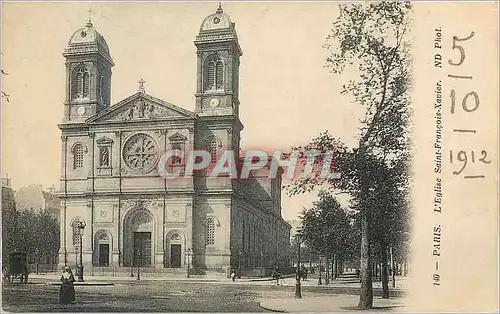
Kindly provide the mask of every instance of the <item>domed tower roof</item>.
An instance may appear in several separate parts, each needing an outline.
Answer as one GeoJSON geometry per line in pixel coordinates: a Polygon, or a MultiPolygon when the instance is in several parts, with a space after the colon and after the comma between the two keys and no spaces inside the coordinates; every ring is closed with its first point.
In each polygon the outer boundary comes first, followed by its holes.
{"type": "Polygon", "coordinates": [[[90,20],[84,27],[83,27],[74,32],[70,39],[66,48],[65,49],[63,54],[64,56],[75,55],[91,54],[96,53],[100,55],[113,64],[112,59],[110,55],[109,48],[104,38],[94,27],[90,20]]]}
{"type": "Polygon", "coordinates": [[[216,12],[206,17],[201,24],[199,34],[196,38],[195,43],[196,44],[212,42],[235,42],[238,50],[241,56],[241,50],[239,46],[238,41],[237,33],[235,27],[235,23],[231,19],[229,15],[224,12],[220,4],[218,8],[217,8],[216,12]]]}
{"type": "Polygon", "coordinates": [[[221,30],[227,30],[234,31],[234,24],[226,13],[224,13],[222,8],[220,4],[215,13],[210,15],[204,19],[202,23],[200,28],[200,32],[206,31],[221,30]]]}

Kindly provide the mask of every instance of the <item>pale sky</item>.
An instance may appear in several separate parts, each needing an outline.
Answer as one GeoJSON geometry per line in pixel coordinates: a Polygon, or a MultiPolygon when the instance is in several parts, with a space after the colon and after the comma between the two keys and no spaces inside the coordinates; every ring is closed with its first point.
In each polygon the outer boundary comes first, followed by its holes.
{"type": "MultiPolygon", "coordinates": [[[[92,19],[94,26],[107,40],[114,63],[112,81],[112,103],[114,104],[136,92],[139,78],[145,78],[147,93],[190,110],[195,110],[196,50],[193,42],[205,17],[215,12],[218,2],[191,3],[8,3],[2,2],[2,67],[9,75],[2,77],[2,89],[11,96],[9,104],[2,100],[2,176],[9,175],[14,189],[31,183],[58,187],[60,172],[60,131],[57,126],[62,120],[65,85],[65,67],[62,53],[71,35],[87,22],[89,6],[93,8],[92,19]]],[[[330,74],[323,64],[328,52],[322,47],[337,13],[337,3],[221,3],[224,10],[235,23],[243,53],[240,69],[240,117],[245,127],[242,133],[241,148],[276,148],[286,150],[291,146],[304,144],[324,130],[328,130],[350,145],[354,144],[360,109],[338,92],[347,79],[330,74]]],[[[301,195],[290,198],[283,192],[283,215],[285,219],[296,219],[301,208],[310,206],[316,195],[301,195]]]]}

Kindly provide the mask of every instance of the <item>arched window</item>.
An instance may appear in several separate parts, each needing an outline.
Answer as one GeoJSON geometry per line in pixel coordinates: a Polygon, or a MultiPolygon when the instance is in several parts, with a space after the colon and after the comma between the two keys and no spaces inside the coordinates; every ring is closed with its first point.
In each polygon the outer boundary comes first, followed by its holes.
{"type": "Polygon", "coordinates": [[[106,104],[104,102],[104,78],[102,75],[99,80],[99,98],[103,106],[106,107],[106,104]]]}
{"type": "Polygon", "coordinates": [[[209,152],[211,160],[211,162],[216,162],[217,160],[217,155],[219,147],[219,142],[216,137],[211,137],[207,139],[205,145],[206,150],[209,152]]]}
{"type": "Polygon", "coordinates": [[[221,61],[217,61],[215,65],[216,71],[215,70],[216,74],[215,80],[216,82],[216,89],[222,89],[223,87],[223,75],[224,73],[223,69],[223,65],[221,61]]]}
{"type": "Polygon", "coordinates": [[[205,88],[208,90],[212,89],[214,87],[215,83],[215,65],[213,62],[209,62],[206,69],[206,84],[205,88]]]}
{"type": "Polygon", "coordinates": [[[222,60],[218,56],[214,56],[206,61],[205,72],[205,90],[218,90],[223,89],[224,77],[224,68],[222,60]]]}
{"type": "Polygon", "coordinates": [[[79,67],[81,68],[77,69],[73,76],[72,83],[72,89],[73,99],[84,98],[88,98],[90,95],[90,74],[88,69],[84,67],[79,67]]]}
{"type": "Polygon", "coordinates": [[[206,222],[206,233],[205,235],[206,245],[214,245],[215,243],[215,223],[213,219],[207,219],[206,222]]]}
{"type": "Polygon", "coordinates": [[[82,234],[81,233],[81,227],[83,224],[84,223],[80,220],[78,220],[74,222],[72,226],[73,228],[73,235],[72,233],[73,244],[75,248],[79,248],[80,246],[82,234]]]}
{"type": "Polygon", "coordinates": [[[73,168],[75,169],[84,167],[83,166],[83,153],[84,155],[83,145],[81,144],[76,144],[73,149],[73,168]]]}

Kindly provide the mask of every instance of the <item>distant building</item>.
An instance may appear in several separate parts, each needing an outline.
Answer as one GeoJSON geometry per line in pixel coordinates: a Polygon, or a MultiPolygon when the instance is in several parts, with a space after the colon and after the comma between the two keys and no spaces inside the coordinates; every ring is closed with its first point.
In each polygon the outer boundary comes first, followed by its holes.
{"type": "Polygon", "coordinates": [[[59,221],[60,203],[59,198],[54,194],[55,192],[53,187],[48,189],[48,191],[43,191],[42,185],[36,184],[20,187],[15,193],[16,205],[17,209],[21,211],[24,210],[31,210],[48,212],[55,218],[59,221]]]}

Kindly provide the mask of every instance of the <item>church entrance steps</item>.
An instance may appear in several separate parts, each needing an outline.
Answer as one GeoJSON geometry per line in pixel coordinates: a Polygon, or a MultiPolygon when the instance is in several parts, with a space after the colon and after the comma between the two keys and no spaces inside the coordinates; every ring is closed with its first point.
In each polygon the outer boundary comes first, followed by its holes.
{"type": "MultiPolygon", "coordinates": [[[[86,274],[87,273],[91,276],[126,277],[137,276],[137,267],[114,267],[89,267],[84,269],[86,274]]],[[[140,267],[140,277],[155,277],[182,278],[187,277],[187,268],[164,268],[144,267],[140,267]]],[[[190,278],[207,279],[224,279],[228,277],[224,272],[211,271],[204,271],[204,274],[190,274],[190,278]]]]}

